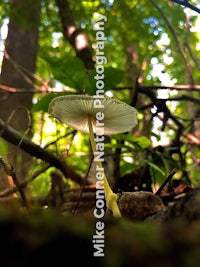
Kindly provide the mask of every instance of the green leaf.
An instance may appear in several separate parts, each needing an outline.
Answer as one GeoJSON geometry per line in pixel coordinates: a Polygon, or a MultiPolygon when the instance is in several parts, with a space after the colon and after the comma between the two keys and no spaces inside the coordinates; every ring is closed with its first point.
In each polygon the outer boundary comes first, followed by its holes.
{"type": "MultiPolygon", "coordinates": [[[[105,92],[112,89],[112,87],[116,86],[118,84],[122,81],[124,77],[124,73],[122,70],[111,67],[105,67],[103,72],[104,78],[98,79],[101,80],[104,82],[104,88],[103,88],[105,92]]],[[[96,70],[92,70],[94,71],[91,71],[88,77],[88,82],[86,90],[87,93],[91,95],[95,95],[97,88],[96,89],[96,84],[97,80],[95,78],[96,74],[97,76],[96,70]]],[[[100,74],[99,77],[101,77],[100,74]]]]}
{"type": "Polygon", "coordinates": [[[139,166],[132,164],[134,163],[125,162],[127,161],[122,160],[120,163],[120,176],[124,176],[124,175],[133,171],[139,168],[137,167],[139,166]]]}
{"type": "Polygon", "coordinates": [[[161,169],[155,164],[149,161],[146,161],[147,164],[153,169],[157,171],[164,176],[165,176],[165,172],[161,169]]]}
{"type": "Polygon", "coordinates": [[[103,146],[105,146],[105,148],[118,149],[122,148],[120,149],[126,149],[128,152],[129,148],[127,145],[121,144],[117,144],[107,143],[103,146]]]}
{"type": "Polygon", "coordinates": [[[148,138],[144,136],[139,136],[141,137],[137,137],[136,143],[142,148],[144,149],[149,147],[151,143],[151,142],[148,138]]]}
{"type": "Polygon", "coordinates": [[[56,80],[71,88],[73,88],[79,91],[79,92],[83,92],[84,88],[85,88],[86,76],[86,71],[84,66],[81,60],[77,57],[68,55],[61,59],[53,57],[54,58],[48,57],[47,60],[51,67],[52,72],[55,79],[56,80]]]}
{"type": "Polygon", "coordinates": [[[67,94],[65,93],[49,93],[43,97],[35,104],[33,104],[32,108],[32,112],[37,112],[39,111],[48,112],[48,108],[50,101],[54,98],[58,96],[65,95],[67,94]]]}
{"type": "Polygon", "coordinates": [[[130,134],[118,134],[117,137],[119,137],[121,139],[134,145],[136,144],[141,148],[143,149],[148,148],[151,143],[150,139],[145,136],[134,136],[130,134]]]}

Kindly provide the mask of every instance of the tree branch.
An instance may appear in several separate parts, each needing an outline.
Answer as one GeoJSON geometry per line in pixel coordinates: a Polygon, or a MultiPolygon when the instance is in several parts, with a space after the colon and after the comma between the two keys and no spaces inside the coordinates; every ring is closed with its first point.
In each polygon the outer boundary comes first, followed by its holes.
{"type": "Polygon", "coordinates": [[[7,125],[6,124],[5,122],[0,119],[0,136],[6,140],[8,142],[20,148],[25,152],[29,154],[34,157],[41,159],[53,166],[61,170],[66,178],[69,178],[78,183],[82,185],[83,181],[82,177],[73,170],[71,166],[67,165],[65,161],[62,159],[53,155],[49,152],[43,149],[38,145],[37,145],[33,142],[27,138],[18,133],[15,129],[7,125]]]}
{"type": "Polygon", "coordinates": [[[181,5],[185,7],[187,7],[197,12],[198,13],[200,13],[200,9],[193,5],[188,2],[189,1],[183,0],[170,0],[170,1],[181,5]]]}
{"type": "MultiPolygon", "coordinates": [[[[151,90],[164,89],[175,90],[192,91],[200,91],[200,85],[196,84],[197,85],[176,85],[172,86],[154,85],[139,85],[139,91],[142,92],[144,90],[151,90]]],[[[113,87],[112,90],[120,91],[121,90],[132,90],[134,86],[130,85],[126,85],[128,86],[121,86],[113,87]]]]}

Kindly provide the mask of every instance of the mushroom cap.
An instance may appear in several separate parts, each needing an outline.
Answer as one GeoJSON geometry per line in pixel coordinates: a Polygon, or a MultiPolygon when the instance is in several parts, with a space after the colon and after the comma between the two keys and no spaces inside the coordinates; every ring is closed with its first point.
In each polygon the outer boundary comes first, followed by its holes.
{"type": "Polygon", "coordinates": [[[102,133],[106,135],[110,135],[114,134],[127,132],[137,125],[137,110],[129,105],[121,101],[108,97],[98,98],[97,103],[94,96],[80,95],[67,95],[54,98],[49,105],[49,113],[60,122],[69,126],[75,129],[85,133],[89,133],[88,119],[90,116],[92,124],[94,133],[102,133]],[[100,120],[102,118],[95,114],[99,112],[103,113],[104,118],[100,120]],[[97,126],[95,122],[99,119],[99,123],[103,123],[103,126],[97,126]]]}

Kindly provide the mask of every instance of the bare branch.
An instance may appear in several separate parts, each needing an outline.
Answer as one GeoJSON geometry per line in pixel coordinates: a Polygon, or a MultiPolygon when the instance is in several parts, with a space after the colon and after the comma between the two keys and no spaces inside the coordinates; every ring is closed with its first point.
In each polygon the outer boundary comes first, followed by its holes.
{"type": "Polygon", "coordinates": [[[189,1],[183,0],[170,0],[170,1],[181,5],[185,7],[187,7],[197,12],[198,13],[200,13],[200,9],[193,5],[188,2],[189,1]]]}
{"type": "Polygon", "coordinates": [[[0,126],[1,136],[7,141],[16,146],[17,146],[27,153],[34,157],[41,159],[55,167],[61,170],[66,178],[69,178],[82,185],[83,181],[83,180],[81,176],[74,171],[71,166],[67,165],[65,161],[64,160],[53,155],[49,152],[43,149],[27,138],[18,133],[15,129],[5,124],[5,122],[0,119],[0,126]]]}

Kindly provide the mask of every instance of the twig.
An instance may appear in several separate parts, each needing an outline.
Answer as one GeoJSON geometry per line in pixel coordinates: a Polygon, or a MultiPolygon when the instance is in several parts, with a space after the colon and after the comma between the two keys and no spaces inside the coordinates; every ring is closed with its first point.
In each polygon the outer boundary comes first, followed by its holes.
{"type": "Polygon", "coordinates": [[[156,192],[155,194],[157,195],[161,195],[160,194],[163,189],[172,178],[177,171],[176,169],[173,169],[170,174],[169,174],[167,178],[164,182],[156,192]]]}
{"type": "Polygon", "coordinates": [[[49,164],[47,164],[44,166],[39,170],[34,173],[31,178],[25,180],[21,182],[18,186],[19,187],[13,186],[12,188],[6,189],[0,192],[0,198],[9,196],[10,195],[16,192],[20,189],[26,187],[27,184],[31,182],[36,178],[42,173],[47,170],[47,169],[51,167],[51,165],[49,164]]]}
{"type": "Polygon", "coordinates": [[[200,9],[193,5],[188,2],[189,1],[183,0],[171,0],[169,1],[177,3],[185,7],[187,7],[193,10],[193,11],[197,11],[195,12],[200,13],[200,9]]]}
{"type": "Polygon", "coordinates": [[[20,194],[25,207],[26,207],[28,208],[29,204],[28,206],[28,201],[26,197],[25,193],[23,189],[20,185],[20,184],[16,175],[16,173],[13,166],[8,163],[1,157],[0,158],[0,164],[3,168],[6,174],[12,177],[13,180],[20,194]]]}
{"type": "MultiPolygon", "coordinates": [[[[172,86],[154,85],[141,85],[140,83],[138,90],[139,88],[139,92],[146,92],[146,90],[155,90],[160,89],[158,90],[164,89],[175,90],[192,91],[200,91],[200,85],[196,84],[192,85],[176,85],[172,86]]],[[[112,90],[118,91],[125,90],[131,90],[135,87],[131,85],[125,85],[127,86],[122,86],[112,87],[112,90]]]]}

